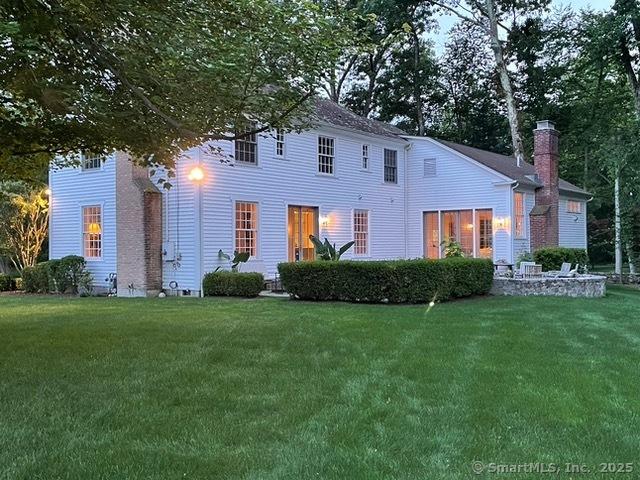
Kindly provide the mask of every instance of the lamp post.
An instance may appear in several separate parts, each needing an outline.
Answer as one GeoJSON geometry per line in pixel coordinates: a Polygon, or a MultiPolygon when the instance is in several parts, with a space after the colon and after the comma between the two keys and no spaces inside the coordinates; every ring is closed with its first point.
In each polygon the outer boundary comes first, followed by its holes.
{"type": "Polygon", "coordinates": [[[197,165],[191,168],[188,175],[188,179],[195,185],[195,210],[194,214],[196,235],[195,240],[195,267],[197,284],[199,285],[199,296],[203,298],[203,263],[202,240],[202,191],[205,178],[205,173],[199,160],[197,165]]]}

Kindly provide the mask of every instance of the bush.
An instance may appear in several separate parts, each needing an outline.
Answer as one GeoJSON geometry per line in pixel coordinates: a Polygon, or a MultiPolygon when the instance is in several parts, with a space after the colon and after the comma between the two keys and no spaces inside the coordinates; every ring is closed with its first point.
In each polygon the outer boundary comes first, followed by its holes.
{"type": "Polygon", "coordinates": [[[205,296],[223,296],[256,297],[263,290],[264,284],[264,278],[262,274],[258,273],[246,273],[222,271],[207,273],[203,279],[203,290],[205,296]]]}
{"type": "Polygon", "coordinates": [[[3,274],[0,274],[0,292],[3,291],[10,291],[14,289],[14,281],[11,276],[3,274]]]}
{"type": "Polygon", "coordinates": [[[14,277],[15,286],[15,290],[20,291],[24,290],[23,281],[24,280],[20,277],[16,277],[15,279],[14,277]]]}
{"type": "Polygon", "coordinates": [[[22,283],[25,291],[29,293],[46,293],[50,292],[67,293],[67,292],[77,294],[80,286],[86,282],[85,278],[91,274],[86,270],[86,263],[83,257],[73,255],[69,255],[60,259],[55,259],[40,263],[33,267],[26,267],[23,271],[23,279],[22,283]]]}
{"type": "Polygon", "coordinates": [[[493,279],[493,266],[491,260],[462,258],[448,258],[440,260],[363,261],[281,263],[278,267],[285,290],[296,298],[308,300],[335,300],[356,302],[423,303],[489,293],[493,279]]]}
{"type": "Polygon", "coordinates": [[[43,262],[33,267],[25,267],[22,272],[22,278],[24,291],[28,293],[47,293],[49,290],[49,269],[48,262],[43,262]]]}
{"type": "Polygon", "coordinates": [[[589,264],[589,259],[586,250],[580,249],[561,247],[545,247],[539,249],[534,252],[533,257],[535,262],[542,265],[543,271],[560,270],[562,263],[567,262],[573,265],[577,264],[583,266],[589,264]]]}

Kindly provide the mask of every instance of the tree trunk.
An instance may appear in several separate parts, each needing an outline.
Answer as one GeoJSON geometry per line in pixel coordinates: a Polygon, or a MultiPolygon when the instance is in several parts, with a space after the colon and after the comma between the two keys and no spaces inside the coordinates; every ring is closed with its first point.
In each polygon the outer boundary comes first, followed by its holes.
{"type": "Polygon", "coordinates": [[[622,281],[622,276],[623,254],[622,250],[621,227],[620,191],[620,168],[617,166],[616,171],[614,185],[614,207],[615,229],[615,274],[619,276],[620,281],[622,281]]]}
{"type": "Polygon", "coordinates": [[[511,81],[505,61],[503,48],[499,38],[498,29],[498,22],[495,10],[494,0],[486,0],[486,11],[488,22],[488,32],[492,51],[493,51],[499,76],[501,86],[504,93],[507,109],[507,113],[511,134],[514,153],[518,165],[522,164],[525,158],[521,130],[515,98],[511,81]]]}
{"type": "Polygon", "coordinates": [[[414,29],[412,31],[414,47],[414,80],[413,84],[414,92],[414,98],[416,110],[416,116],[419,136],[424,136],[425,132],[423,105],[419,80],[420,54],[420,46],[418,33],[414,29]]]}

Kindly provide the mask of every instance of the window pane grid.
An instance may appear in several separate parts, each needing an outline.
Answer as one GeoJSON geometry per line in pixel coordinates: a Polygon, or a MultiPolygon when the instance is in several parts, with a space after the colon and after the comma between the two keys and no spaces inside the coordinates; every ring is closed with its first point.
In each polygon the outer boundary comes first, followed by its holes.
{"type": "Polygon", "coordinates": [[[356,255],[364,255],[368,254],[368,229],[369,225],[368,218],[368,211],[364,210],[354,210],[354,251],[356,255]]]}
{"type": "Polygon", "coordinates": [[[514,193],[514,201],[515,231],[516,237],[520,237],[520,238],[525,236],[525,226],[524,203],[524,193],[514,193]]]}
{"type": "Polygon", "coordinates": [[[334,139],[320,136],[318,139],[318,172],[324,174],[334,174],[334,139]]]}
{"type": "Polygon", "coordinates": [[[81,161],[81,166],[82,170],[86,170],[99,169],[102,167],[103,157],[102,155],[94,154],[90,152],[86,152],[82,154],[81,161]]]}
{"type": "Polygon", "coordinates": [[[101,206],[90,206],[88,207],[83,207],[83,256],[86,258],[101,258],[102,254],[102,233],[101,210],[101,206]]]}
{"type": "Polygon", "coordinates": [[[570,213],[582,213],[582,206],[581,202],[575,201],[568,201],[567,204],[567,212],[570,213]]]}
{"type": "Polygon", "coordinates": [[[397,150],[384,149],[384,183],[397,183],[397,150]]]}
{"type": "Polygon", "coordinates": [[[284,141],[284,130],[280,129],[276,129],[276,156],[280,156],[280,157],[284,156],[284,150],[285,146],[284,141]]]}
{"type": "Polygon", "coordinates": [[[362,168],[366,170],[367,169],[369,168],[369,145],[362,145],[362,168]]]}
{"type": "MultiPolygon", "coordinates": [[[[257,138],[255,132],[239,139],[235,140],[235,161],[240,163],[257,164],[257,138]]],[[[248,126],[244,133],[250,132],[256,129],[257,125],[254,123],[248,126]]]]}
{"type": "Polygon", "coordinates": [[[257,253],[257,204],[248,202],[236,202],[235,238],[236,250],[241,253],[248,252],[250,256],[255,257],[257,253]]]}

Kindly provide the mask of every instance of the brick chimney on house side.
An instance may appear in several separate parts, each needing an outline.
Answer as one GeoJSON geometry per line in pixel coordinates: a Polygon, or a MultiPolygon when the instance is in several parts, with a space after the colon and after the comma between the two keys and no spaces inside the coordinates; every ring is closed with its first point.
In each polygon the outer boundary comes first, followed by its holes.
{"type": "Polygon", "coordinates": [[[542,187],[536,190],[535,198],[536,204],[530,214],[531,240],[531,246],[532,250],[542,247],[559,245],[559,222],[558,218],[559,208],[559,177],[558,168],[559,156],[558,141],[559,133],[552,122],[545,120],[537,122],[537,127],[534,131],[534,165],[536,174],[542,187]]]}

